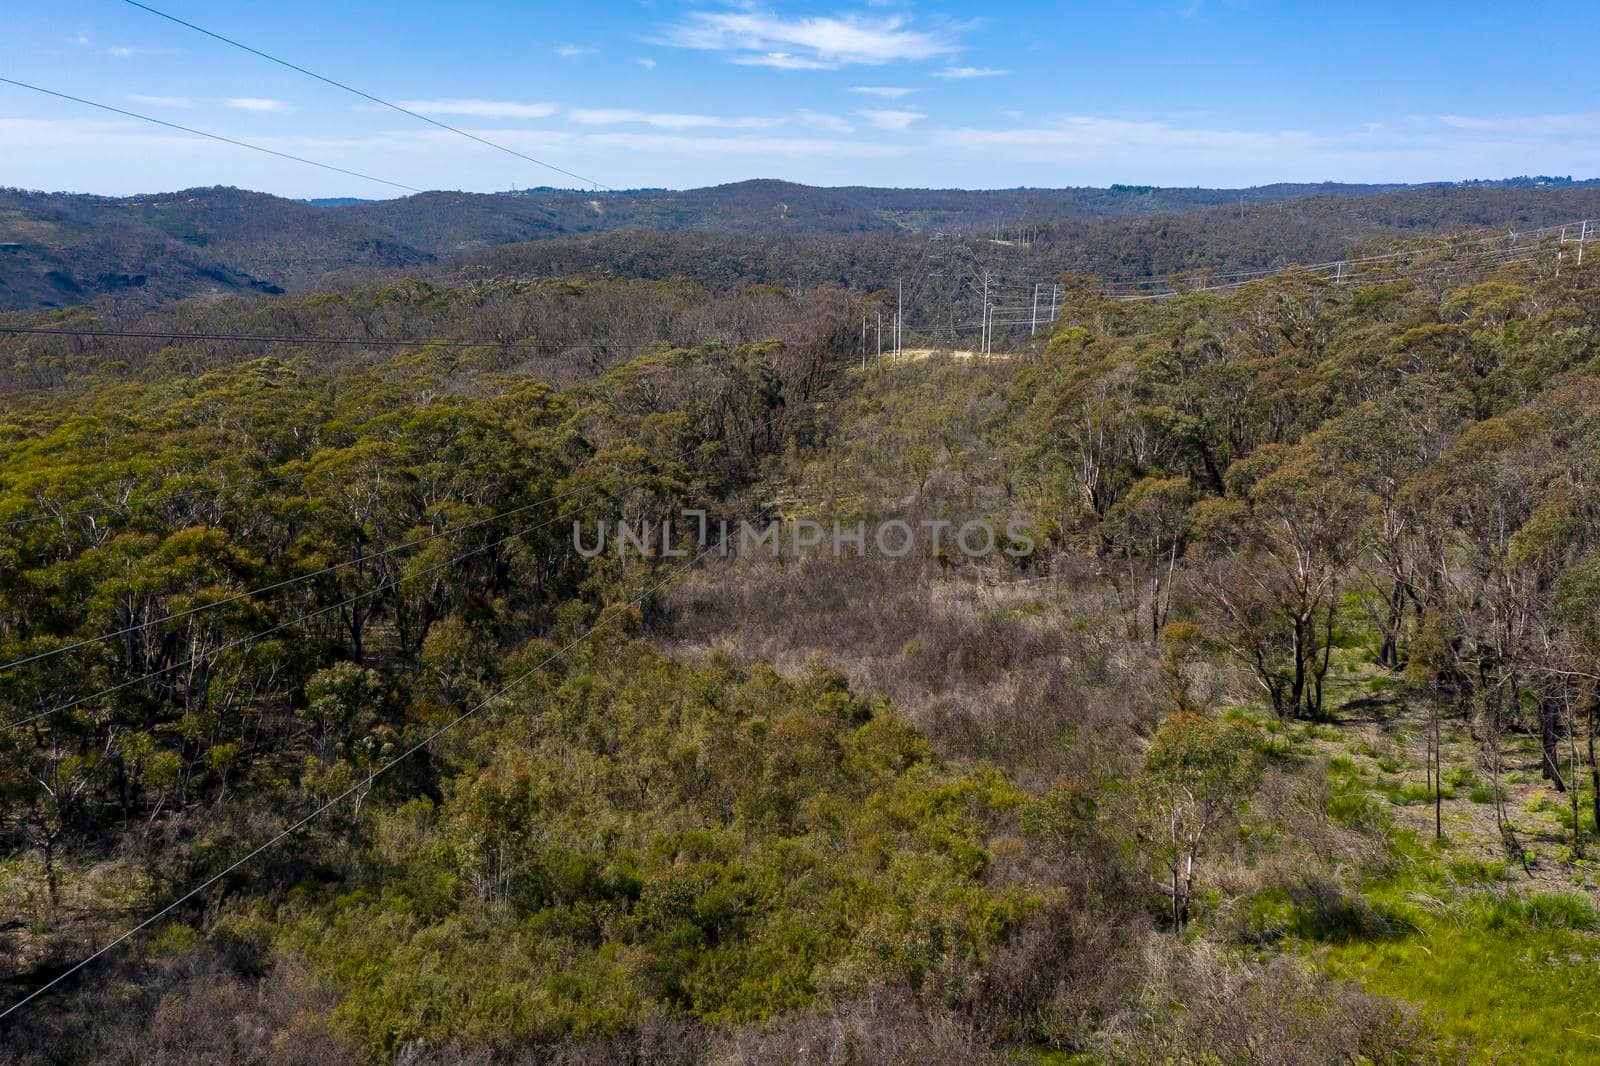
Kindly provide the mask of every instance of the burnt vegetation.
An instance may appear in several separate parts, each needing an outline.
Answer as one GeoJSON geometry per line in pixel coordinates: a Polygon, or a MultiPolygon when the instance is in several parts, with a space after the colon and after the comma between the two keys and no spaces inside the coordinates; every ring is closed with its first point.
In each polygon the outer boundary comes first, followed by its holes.
{"type": "MultiPolygon", "coordinates": [[[[598,234],[442,255],[461,233],[444,210],[404,279],[349,273],[316,291],[32,312],[9,321],[152,336],[5,336],[0,456],[0,987],[13,1003],[174,899],[181,905],[1,1022],[14,1062],[768,1063],[1578,1061],[1600,1048],[1579,1017],[1597,988],[1595,735],[1600,723],[1600,264],[1551,253],[1467,272],[1447,254],[1385,284],[1342,284],[1293,272],[1229,291],[1121,301],[1067,278],[1057,320],[993,358],[863,359],[861,322],[925,239],[850,235],[598,234]],[[688,510],[719,520],[1027,524],[1031,553],[937,551],[580,556],[573,524],[655,526],[688,510]],[[170,339],[175,332],[348,338],[349,344],[170,339]],[[232,863],[309,815],[308,823],[236,870],[232,863]]],[[[1556,222],[1584,214],[1583,186],[1368,190],[1347,199],[1260,194],[1246,209],[1142,189],[1057,197],[1063,211],[1140,218],[1043,220],[1030,271],[1077,244],[1152,269],[1256,264],[1450,225],[1556,222]]],[[[957,197],[830,189],[795,204],[869,231],[974,208],[957,197]]],[[[520,242],[579,207],[538,191],[473,202],[520,242]]],[[[700,226],[720,198],[639,192],[632,224],[700,226]]],[[[394,207],[286,207],[355,226],[394,207]]],[[[168,238],[195,247],[201,215],[167,215],[168,238]]],[[[326,266],[310,254],[278,278],[309,286],[326,266]]],[[[725,209],[761,213],[775,189],[752,187],[725,209]]],[[[1013,209],[1044,194],[992,194],[1013,209]]]]}

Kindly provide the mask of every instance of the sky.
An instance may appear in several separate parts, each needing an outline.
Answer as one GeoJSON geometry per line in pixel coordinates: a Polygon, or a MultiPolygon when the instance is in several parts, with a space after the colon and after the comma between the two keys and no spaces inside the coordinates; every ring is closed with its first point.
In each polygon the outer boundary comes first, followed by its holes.
{"type": "MultiPolygon", "coordinates": [[[[492,191],[543,185],[580,186],[573,173],[606,188],[693,187],[765,176],[824,185],[996,188],[1124,184],[1237,187],[1284,181],[1412,182],[1543,174],[1600,177],[1600,67],[1588,52],[1600,20],[1598,4],[1407,0],[1294,3],[1236,0],[973,3],[882,0],[835,4],[680,2],[405,2],[274,0],[271,4],[149,0],[151,6],[570,172],[550,170],[365,101],[116,0],[15,1],[0,20],[0,76],[413,187],[492,191]]],[[[0,186],[127,195],[223,183],[300,197],[402,195],[396,186],[312,167],[0,83],[0,186]]]]}

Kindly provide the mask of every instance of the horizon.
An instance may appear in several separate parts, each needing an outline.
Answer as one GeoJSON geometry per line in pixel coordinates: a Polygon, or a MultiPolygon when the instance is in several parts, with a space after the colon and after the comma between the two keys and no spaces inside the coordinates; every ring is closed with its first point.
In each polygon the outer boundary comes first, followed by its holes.
{"type": "Polygon", "coordinates": [[[9,1064],[685,1066],[1045,1066],[1049,1063],[1600,1063],[1600,840],[1600,106],[1600,73],[1558,52],[1597,18],[1594,6],[1224,0],[1019,0],[630,0],[628,4],[100,1],[15,7],[0,83],[0,1009],[9,1064]]]}
{"type": "MultiPolygon", "coordinates": [[[[333,12],[295,0],[266,11],[222,10],[191,0],[156,5],[157,9],[549,163],[550,170],[467,143],[128,4],[27,11],[15,17],[10,76],[36,86],[420,189],[493,192],[547,185],[560,169],[612,188],[703,188],[766,172],[812,187],[1011,189],[1150,185],[1166,188],[1245,188],[1279,184],[1433,184],[1497,173],[1600,174],[1600,116],[1568,104],[1599,89],[1595,73],[1551,61],[1542,45],[1593,15],[1578,4],[1540,5],[1509,24],[1488,4],[1348,5],[1334,11],[1307,4],[1143,3],[1111,11],[1031,3],[989,13],[969,3],[811,6],[663,3],[659,7],[537,12],[490,0],[455,6],[444,21],[433,6],[356,4],[333,12]]],[[[0,142],[8,147],[7,185],[124,196],[147,190],[231,185],[296,198],[384,198],[377,183],[225,145],[9,85],[0,87],[0,142]]]]}
{"type": "Polygon", "coordinates": [[[1131,184],[1043,186],[1025,185],[985,187],[845,184],[821,185],[768,176],[743,178],[708,185],[671,187],[661,186],[595,189],[544,185],[495,190],[432,188],[391,196],[293,196],[239,185],[205,184],[108,195],[79,189],[47,189],[0,185],[0,191],[42,196],[84,196],[123,200],[162,195],[225,190],[312,204],[325,201],[347,201],[351,203],[384,203],[443,193],[480,196],[523,196],[535,194],[583,195],[593,197],[607,197],[689,193],[758,183],[776,183],[824,191],[870,190],[915,193],[1064,193],[1085,191],[1130,193],[1184,191],[1227,193],[1250,193],[1266,189],[1331,187],[1337,189],[1383,188],[1398,191],[1432,188],[1509,187],[1519,186],[1552,188],[1573,187],[1600,182],[1600,175],[1584,177],[1569,175],[1524,174],[1505,176],[1410,182],[1344,182],[1332,180],[1297,182],[1275,182],[1237,186],[1175,185],[1141,185],[1131,184]]]}

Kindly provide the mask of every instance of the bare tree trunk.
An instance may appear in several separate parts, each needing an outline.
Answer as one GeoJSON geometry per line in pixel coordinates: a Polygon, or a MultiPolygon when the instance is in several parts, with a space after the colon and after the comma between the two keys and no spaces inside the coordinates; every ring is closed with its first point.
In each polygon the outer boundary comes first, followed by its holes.
{"type": "Polygon", "coordinates": [[[1569,764],[1568,774],[1573,786],[1570,791],[1571,812],[1573,824],[1573,849],[1574,857],[1583,857],[1583,837],[1580,819],[1580,812],[1578,774],[1578,759],[1576,741],[1576,722],[1571,712],[1570,697],[1564,689],[1564,703],[1567,710],[1567,731],[1569,764]]]}
{"type": "Polygon", "coordinates": [[[1592,812],[1597,828],[1600,828],[1600,762],[1597,763],[1595,737],[1597,720],[1600,716],[1600,691],[1596,692],[1595,698],[1591,701],[1588,712],[1587,746],[1592,788],[1592,812]]]}
{"type": "Polygon", "coordinates": [[[1401,580],[1396,579],[1387,602],[1387,617],[1383,626],[1381,643],[1379,651],[1379,664],[1392,670],[1399,666],[1398,637],[1403,621],[1405,602],[1405,586],[1401,580]]]}
{"type": "Polygon", "coordinates": [[[1539,696],[1538,707],[1542,756],[1542,776],[1553,784],[1558,791],[1567,791],[1567,786],[1559,765],[1558,740],[1560,712],[1553,699],[1545,692],[1539,696]]]}
{"type": "Polygon", "coordinates": [[[58,873],[54,859],[54,835],[48,835],[43,839],[42,847],[49,901],[52,911],[59,909],[60,901],[58,873]]]}
{"type": "Polygon", "coordinates": [[[1287,702],[1292,715],[1298,716],[1302,711],[1305,700],[1307,665],[1307,622],[1302,616],[1294,619],[1293,634],[1294,667],[1290,698],[1287,702]]]}
{"type": "Polygon", "coordinates": [[[1436,693],[1432,700],[1432,738],[1433,778],[1435,802],[1435,841],[1442,840],[1442,786],[1440,740],[1440,726],[1441,710],[1439,704],[1439,697],[1436,693]]]}
{"type": "Polygon", "coordinates": [[[1526,852],[1522,848],[1506,811],[1505,797],[1501,784],[1501,735],[1500,700],[1497,693],[1491,696],[1489,711],[1488,741],[1491,746],[1490,760],[1497,827],[1507,852],[1523,866],[1525,872],[1530,872],[1526,852]]]}
{"type": "Polygon", "coordinates": [[[1330,592],[1327,614],[1325,622],[1325,631],[1320,662],[1314,659],[1313,680],[1314,706],[1312,710],[1313,717],[1320,719],[1323,715],[1324,707],[1324,684],[1331,662],[1331,650],[1336,610],[1336,596],[1330,592]]]}

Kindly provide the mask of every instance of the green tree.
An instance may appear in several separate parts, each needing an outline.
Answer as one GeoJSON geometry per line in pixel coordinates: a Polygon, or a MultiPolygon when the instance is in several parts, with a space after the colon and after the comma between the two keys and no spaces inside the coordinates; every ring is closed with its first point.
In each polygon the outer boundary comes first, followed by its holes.
{"type": "Polygon", "coordinates": [[[1167,877],[1174,928],[1180,932],[1189,919],[1196,876],[1196,865],[1223,827],[1238,817],[1254,792],[1261,772],[1254,731],[1247,725],[1219,721],[1182,710],[1165,719],[1148,747],[1137,785],[1140,842],[1146,852],[1167,877]]]}

